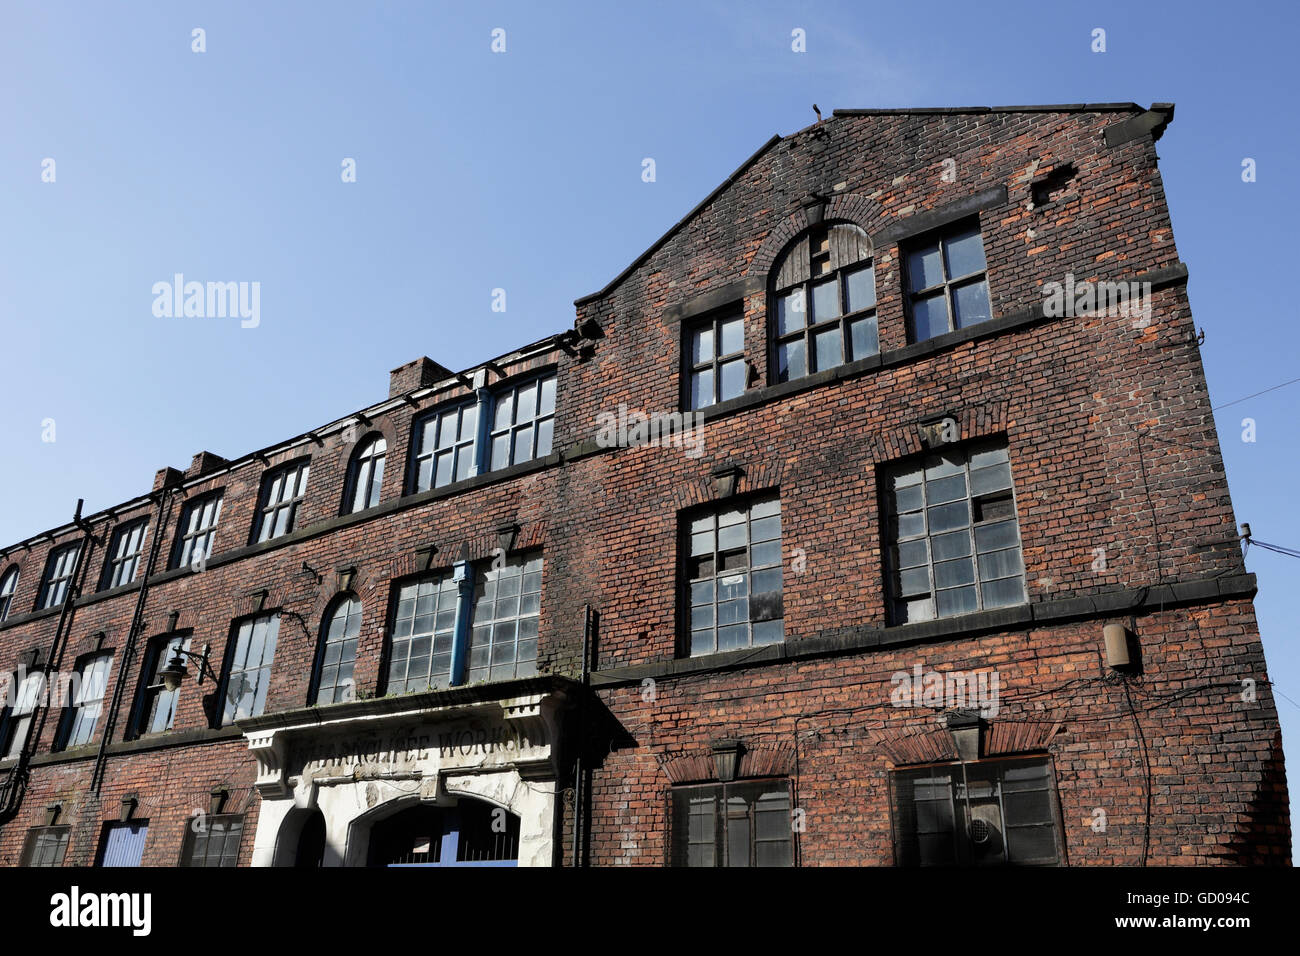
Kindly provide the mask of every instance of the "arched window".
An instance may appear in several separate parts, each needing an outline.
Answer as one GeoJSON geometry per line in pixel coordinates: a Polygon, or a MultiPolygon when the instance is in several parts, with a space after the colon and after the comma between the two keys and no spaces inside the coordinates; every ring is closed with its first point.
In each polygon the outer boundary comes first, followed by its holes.
{"type": "Polygon", "coordinates": [[[344,595],[335,601],[324,620],[318,657],[316,686],[312,701],[316,706],[351,700],[354,696],[354,673],[358,640],[362,617],[362,603],[353,595],[344,595]]]}
{"type": "Polygon", "coordinates": [[[345,506],[345,513],[353,513],[373,507],[379,503],[386,455],[386,440],[381,436],[376,435],[361,442],[353,456],[349,467],[345,506]]]}
{"type": "Polygon", "coordinates": [[[842,223],[816,227],[792,243],[777,261],[772,282],[774,381],[785,382],[873,355],[879,351],[875,309],[876,301],[871,242],[865,231],[855,225],[842,223]]]}
{"type": "Polygon", "coordinates": [[[8,615],[19,578],[19,571],[18,567],[12,567],[0,580],[0,621],[4,621],[8,615]]]}

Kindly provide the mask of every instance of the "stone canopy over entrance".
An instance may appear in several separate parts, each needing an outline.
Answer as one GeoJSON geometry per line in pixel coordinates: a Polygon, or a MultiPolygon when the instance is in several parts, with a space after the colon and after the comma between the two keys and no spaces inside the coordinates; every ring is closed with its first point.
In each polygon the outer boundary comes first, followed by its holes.
{"type": "Polygon", "coordinates": [[[372,825],[418,804],[454,807],[461,798],[483,801],[519,818],[518,865],[551,866],[556,850],[559,713],[569,701],[562,685],[550,680],[545,688],[511,688],[534,692],[488,700],[454,700],[466,692],[442,692],[365,701],[248,719],[239,724],[258,763],[257,787],[262,799],[251,862],[256,866],[291,866],[296,864],[301,834],[308,819],[318,826],[317,813],[324,819],[325,841],[321,862],[324,866],[366,866],[372,825]]]}

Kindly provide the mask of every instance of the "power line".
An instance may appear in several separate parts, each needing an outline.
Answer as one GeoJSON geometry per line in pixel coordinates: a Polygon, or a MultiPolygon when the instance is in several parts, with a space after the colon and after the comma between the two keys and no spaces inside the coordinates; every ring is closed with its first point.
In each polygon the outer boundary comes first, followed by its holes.
{"type": "Polygon", "coordinates": [[[1300,382],[1300,378],[1296,378],[1271,387],[1236,400],[1220,405],[1212,407],[1211,411],[1214,411],[1229,407],[1259,396],[1293,384],[1300,382]]]}
{"type": "Polygon", "coordinates": [[[1250,538],[1246,540],[1248,544],[1288,556],[1300,558],[1300,551],[1293,549],[1262,542],[1256,539],[1250,538]]]}

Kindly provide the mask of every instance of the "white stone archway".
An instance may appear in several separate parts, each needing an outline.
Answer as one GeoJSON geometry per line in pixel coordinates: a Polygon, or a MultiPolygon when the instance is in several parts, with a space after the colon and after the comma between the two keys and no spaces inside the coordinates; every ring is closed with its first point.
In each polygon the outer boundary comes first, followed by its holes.
{"type": "Polygon", "coordinates": [[[324,866],[365,866],[373,824],[419,801],[447,806],[466,796],[504,808],[520,819],[519,866],[549,866],[555,861],[557,817],[557,716],[565,701],[562,693],[545,693],[494,701],[420,708],[415,698],[403,709],[401,698],[358,702],[296,715],[272,715],[240,723],[259,764],[257,786],[262,798],[252,858],[253,866],[292,865],[301,824],[295,811],[320,810],[325,822],[324,866]]]}

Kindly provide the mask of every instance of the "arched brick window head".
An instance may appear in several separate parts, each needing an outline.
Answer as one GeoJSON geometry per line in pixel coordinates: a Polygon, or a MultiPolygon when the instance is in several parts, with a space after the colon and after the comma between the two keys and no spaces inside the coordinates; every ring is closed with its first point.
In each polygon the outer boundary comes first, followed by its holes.
{"type": "Polygon", "coordinates": [[[876,298],[871,241],[864,230],[850,223],[833,223],[814,227],[792,242],[775,261],[771,282],[773,365],[775,382],[790,381],[879,353],[876,307],[876,298]]]}

